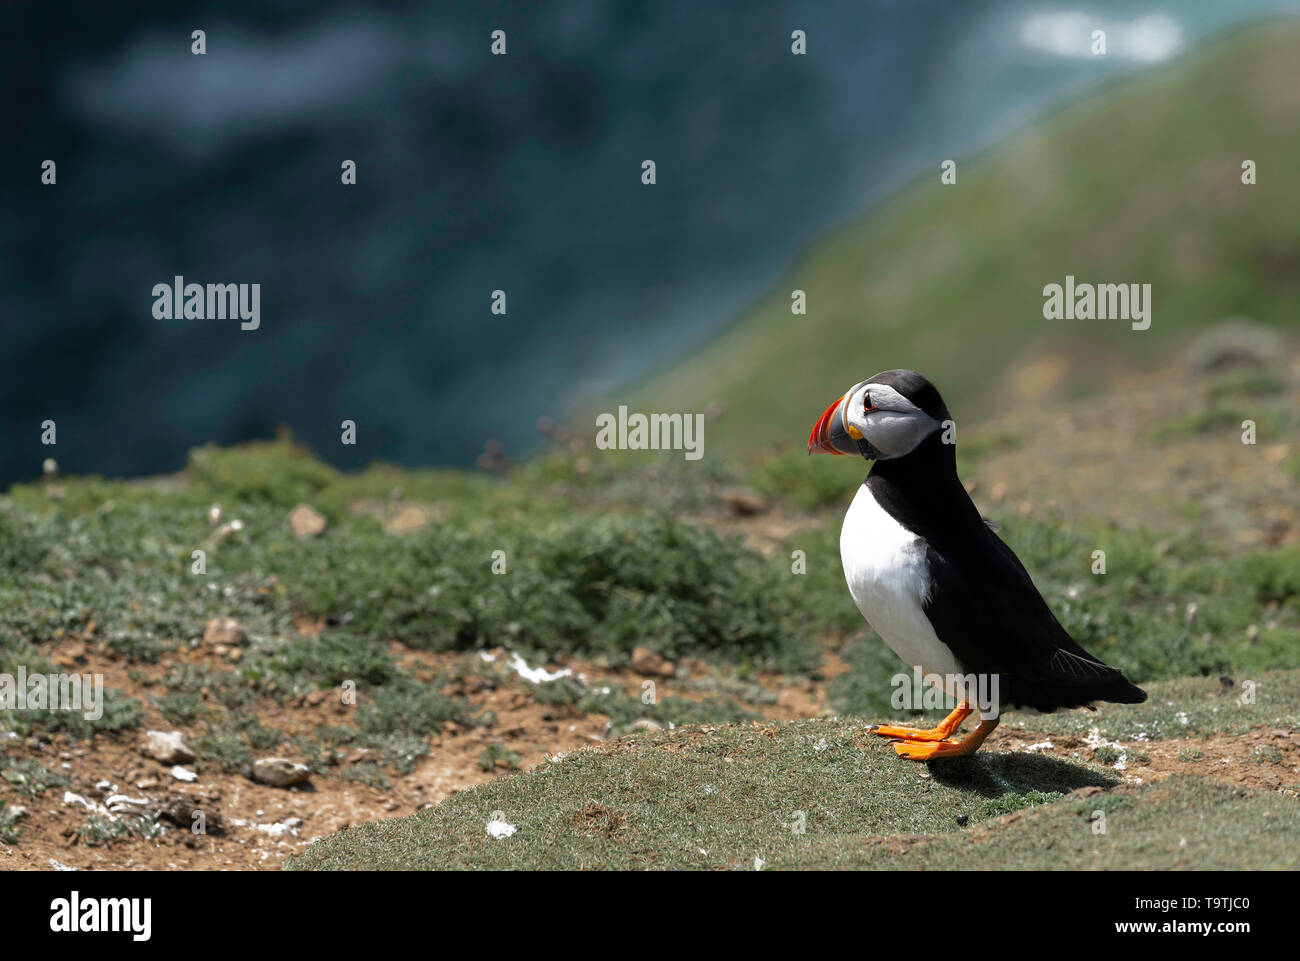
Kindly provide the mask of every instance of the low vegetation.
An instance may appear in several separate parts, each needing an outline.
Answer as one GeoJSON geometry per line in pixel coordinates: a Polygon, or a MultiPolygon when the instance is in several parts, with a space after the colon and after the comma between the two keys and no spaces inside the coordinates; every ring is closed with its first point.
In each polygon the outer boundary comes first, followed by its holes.
{"type": "MultiPolygon", "coordinates": [[[[1102,868],[1293,869],[1300,865],[1300,851],[1288,840],[1300,826],[1300,810],[1293,796],[1253,794],[1191,776],[1179,776],[1148,786],[1123,785],[1104,749],[1069,761],[1032,753],[989,752],[927,769],[899,763],[887,742],[862,735],[862,726],[847,719],[735,725],[648,734],[551,760],[532,771],[460,793],[433,809],[413,816],[354,827],[317,841],[287,866],[294,869],[780,869],[835,868],[1023,869],[1102,868]],[[516,830],[501,838],[488,830],[488,823],[502,819],[516,830]]],[[[1197,731],[1228,729],[1239,723],[1296,723],[1295,711],[1241,707],[1235,721],[1221,715],[1230,698],[1178,682],[1155,684],[1153,698],[1170,716],[1186,713],[1197,731]]],[[[1146,724],[1132,707],[1106,705],[1093,720],[1094,726],[1131,733],[1146,724]]],[[[1267,677],[1260,688],[1294,706],[1300,670],[1267,677]]],[[[1178,733],[1146,728],[1154,740],[1178,733]]]]}
{"type": "MultiPolygon", "coordinates": [[[[698,657],[743,675],[758,668],[805,674],[816,669],[827,632],[844,632],[849,671],[832,686],[833,702],[846,713],[894,714],[879,678],[897,673],[896,658],[866,631],[844,588],[838,560],[838,519],[847,479],[840,469],[835,499],[826,473],[795,474],[782,457],[720,475],[722,481],[777,492],[792,511],[808,511],[809,523],[766,556],[699,521],[673,519],[639,505],[659,484],[657,460],[620,471],[621,498],[593,517],[580,483],[564,483],[557,456],[500,479],[441,472],[401,473],[402,502],[430,520],[407,534],[390,530],[395,477],[389,468],[342,475],[286,442],[197,451],[186,475],[167,483],[131,484],[84,479],[18,487],[1,503],[0,650],[5,664],[41,669],[52,643],[89,634],[135,665],[197,643],[211,617],[235,617],[247,633],[246,656],[230,668],[188,665],[169,674],[151,701],[171,723],[208,725],[197,743],[207,761],[232,770],[275,740],[234,722],[240,707],[254,697],[286,698],[354,682],[364,700],[352,738],[406,764],[421,754],[414,741],[446,722],[475,724],[469,705],[405,674],[386,645],[467,651],[501,646],[543,660],[565,653],[623,666],[639,646],[670,658],[698,657]],[[297,538],[285,516],[305,496],[330,519],[323,537],[297,538]],[[194,550],[206,551],[206,573],[192,573],[194,550]],[[318,622],[319,633],[303,637],[294,619],[318,622]],[[792,574],[792,552],[804,552],[807,573],[792,574]],[[523,511],[544,519],[540,528],[519,523],[523,511]],[[224,514],[217,526],[206,515],[218,501],[224,514]],[[537,491],[537,476],[553,476],[553,487],[537,491]]],[[[1256,673],[1286,664],[1300,634],[1300,548],[1234,554],[1200,542],[1192,533],[1163,537],[1128,527],[1063,525],[1050,518],[1004,517],[1000,532],[1024,560],[1068,630],[1091,650],[1124,668],[1139,683],[1174,677],[1256,673]],[[1092,573],[1097,549],[1106,553],[1106,574],[1092,573]]],[[[621,726],[641,717],[664,723],[718,722],[751,717],[729,697],[664,699],[652,706],[570,681],[537,687],[538,700],[607,713],[621,726]]],[[[86,737],[91,724],[68,712],[20,713],[4,721],[19,733],[40,729],[86,737]]],[[[128,729],[138,723],[140,703],[112,695],[95,730],[128,729]]]]}

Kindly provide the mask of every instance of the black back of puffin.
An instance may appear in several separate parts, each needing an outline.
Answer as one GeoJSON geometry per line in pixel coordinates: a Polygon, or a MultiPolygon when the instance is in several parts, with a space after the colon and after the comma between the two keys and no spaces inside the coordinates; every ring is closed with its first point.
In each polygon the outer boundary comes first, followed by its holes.
{"type": "MultiPolygon", "coordinates": [[[[954,445],[944,443],[937,432],[903,458],[876,461],[866,481],[881,507],[925,541],[931,589],[922,607],[941,641],[950,648],[968,673],[999,675],[999,698],[1003,707],[1026,707],[1045,712],[1103,701],[1138,703],[1146,700],[1146,693],[1081,647],[1060,624],[1015,553],[985,523],[957,476],[954,445]]],[[[897,389],[917,392],[911,399],[937,419],[948,420],[947,410],[934,387],[917,374],[920,384],[900,383],[897,389]]],[[[911,372],[888,372],[902,382],[911,372]]]]}

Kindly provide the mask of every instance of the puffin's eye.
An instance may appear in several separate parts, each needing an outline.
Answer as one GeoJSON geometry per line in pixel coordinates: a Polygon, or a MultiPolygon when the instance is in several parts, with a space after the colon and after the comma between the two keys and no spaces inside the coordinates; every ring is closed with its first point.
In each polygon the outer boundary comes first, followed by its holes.
{"type": "Polygon", "coordinates": [[[876,409],[874,405],[872,405],[870,392],[869,391],[864,394],[863,409],[864,414],[876,409]]]}

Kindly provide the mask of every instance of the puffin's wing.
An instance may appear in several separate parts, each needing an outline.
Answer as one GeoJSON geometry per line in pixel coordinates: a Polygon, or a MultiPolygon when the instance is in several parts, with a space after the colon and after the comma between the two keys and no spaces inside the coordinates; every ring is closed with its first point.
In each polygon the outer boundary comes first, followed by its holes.
{"type": "Polygon", "coordinates": [[[923,607],[939,638],[968,670],[978,673],[999,673],[1048,684],[1093,689],[1096,697],[1107,698],[1112,687],[1131,688],[1120,670],[1104,664],[1077,644],[1059,623],[1014,552],[991,531],[980,524],[980,535],[959,555],[943,546],[928,545],[926,558],[930,578],[929,591],[923,607]]]}

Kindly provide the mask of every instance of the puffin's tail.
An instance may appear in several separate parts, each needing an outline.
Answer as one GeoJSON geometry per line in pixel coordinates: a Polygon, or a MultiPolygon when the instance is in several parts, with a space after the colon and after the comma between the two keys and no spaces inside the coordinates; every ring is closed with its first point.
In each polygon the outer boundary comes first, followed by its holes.
{"type": "Polygon", "coordinates": [[[1065,683],[1058,681],[1029,680],[1024,678],[1011,678],[1011,684],[1005,690],[1007,695],[1006,702],[1012,706],[1022,705],[1047,713],[1060,709],[1089,706],[1100,701],[1119,703],[1140,703],[1147,700],[1147,693],[1131,683],[1116,671],[1111,677],[1097,679],[1086,682],[1065,683]]]}
{"type": "Polygon", "coordinates": [[[1078,706],[1089,701],[1104,701],[1118,703],[1141,703],[1147,699],[1147,693],[1127,680],[1119,669],[1101,662],[1073,643],[1074,651],[1066,647],[1058,648],[1049,660],[1045,687],[1052,688],[1062,702],[1060,706],[1078,706]]]}
{"type": "Polygon", "coordinates": [[[1147,693],[1121,676],[1113,681],[1101,686],[1095,695],[1096,699],[1116,703],[1123,703],[1128,704],[1145,702],[1148,697],[1147,693]]]}

